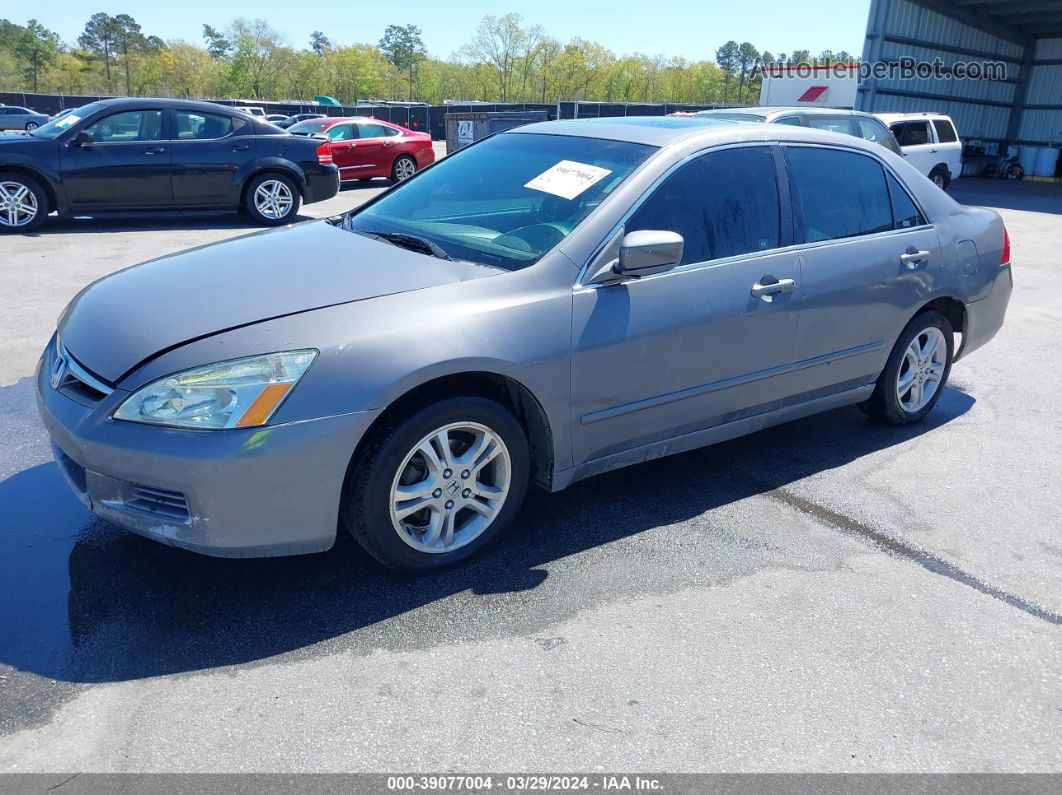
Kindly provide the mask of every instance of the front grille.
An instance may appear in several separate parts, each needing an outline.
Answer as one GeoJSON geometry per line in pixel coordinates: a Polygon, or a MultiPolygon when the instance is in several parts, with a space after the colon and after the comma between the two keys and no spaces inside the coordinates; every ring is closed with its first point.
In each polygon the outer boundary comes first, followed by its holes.
{"type": "Polygon", "coordinates": [[[113,391],[109,386],[90,372],[74,358],[57,339],[51,367],[51,376],[53,388],[80,403],[91,406],[99,402],[113,391]]]}
{"type": "Polygon", "coordinates": [[[188,522],[190,517],[188,507],[187,499],[184,494],[178,492],[143,486],[132,486],[132,497],[124,502],[126,507],[155,515],[160,515],[183,522],[188,522]]]}

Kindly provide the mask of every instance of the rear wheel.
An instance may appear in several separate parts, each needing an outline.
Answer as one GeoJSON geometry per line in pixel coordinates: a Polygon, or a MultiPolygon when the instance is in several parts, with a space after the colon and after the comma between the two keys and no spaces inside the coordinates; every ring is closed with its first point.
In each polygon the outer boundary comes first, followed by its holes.
{"type": "Polygon", "coordinates": [[[402,155],[395,160],[392,169],[392,179],[396,182],[400,182],[410,178],[417,172],[418,168],[416,160],[412,157],[408,155],[402,155]]]}
{"type": "Polygon", "coordinates": [[[948,187],[950,180],[946,167],[942,166],[937,166],[929,175],[931,181],[941,189],[944,190],[948,187]]]}
{"type": "Polygon", "coordinates": [[[518,422],[503,406],[481,397],[457,397],[428,406],[382,433],[370,446],[348,479],[344,510],[353,536],[373,557],[392,568],[410,572],[424,572],[452,565],[473,555],[497,538],[513,521],[525,496],[529,473],[529,453],[526,438],[518,422]]]}
{"type": "Polygon", "coordinates": [[[15,233],[23,233],[33,231],[42,224],[49,211],[47,196],[40,184],[34,179],[19,173],[0,172],[0,232],[15,233]]]}
{"type": "Polygon", "coordinates": [[[246,189],[245,208],[249,215],[260,225],[275,226],[287,223],[297,214],[301,200],[301,195],[295,183],[288,177],[275,173],[266,173],[254,178],[246,189]]]}
{"type": "Polygon", "coordinates": [[[879,420],[898,425],[916,422],[924,418],[938,401],[946,385],[953,359],[954,333],[950,322],[942,313],[932,310],[918,314],[902,332],[868,401],[862,406],[865,412],[879,420]]]}
{"type": "Polygon", "coordinates": [[[31,131],[38,128],[39,126],[38,122],[28,121],[25,126],[26,131],[31,131]]]}

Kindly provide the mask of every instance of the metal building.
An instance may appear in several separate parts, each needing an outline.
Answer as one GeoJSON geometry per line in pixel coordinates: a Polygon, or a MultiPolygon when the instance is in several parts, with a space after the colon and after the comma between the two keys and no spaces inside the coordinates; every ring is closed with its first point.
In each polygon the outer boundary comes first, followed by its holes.
{"type": "Polygon", "coordinates": [[[862,62],[898,62],[904,55],[929,64],[939,57],[947,74],[958,62],[1002,61],[1007,67],[1005,79],[953,79],[944,74],[920,79],[865,79],[859,90],[857,109],[875,112],[943,112],[953,117],[963,139],[979,139],[1001,153],[1007,145],[1048,146],[1062,144],[1062,0],[872,0],[862,62]]]}

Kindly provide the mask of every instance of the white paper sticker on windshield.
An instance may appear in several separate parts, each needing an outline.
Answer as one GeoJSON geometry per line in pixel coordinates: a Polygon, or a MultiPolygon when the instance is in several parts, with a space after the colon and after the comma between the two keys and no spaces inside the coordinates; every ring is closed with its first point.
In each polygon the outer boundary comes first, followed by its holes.
{"type": "Polygon", "coordinates": [[[611,170],[573,161],[562,160],[524,185],[524,187],[545,192],[571,200],[611,173],[611,170]]]}
{"type": "Polygon", "coordinates": [[[76,123],[82,118],[74,114],[68,114],[56,122],[54,126],[64,129],[76,123]]]}

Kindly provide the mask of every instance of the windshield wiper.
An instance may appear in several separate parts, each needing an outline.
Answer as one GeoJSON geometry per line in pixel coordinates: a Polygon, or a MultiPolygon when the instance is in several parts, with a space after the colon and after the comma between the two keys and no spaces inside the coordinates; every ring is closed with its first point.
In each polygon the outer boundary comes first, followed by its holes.
{"type": "Polygon", "coordinates": [[[441,247],[433,241],[413,235],[399,232],[367,232],[359,231],[359,233],[376,239],[383,240],[397,246],[416,251],[449,261],[453,261],[452,257],[441,247]]]}

